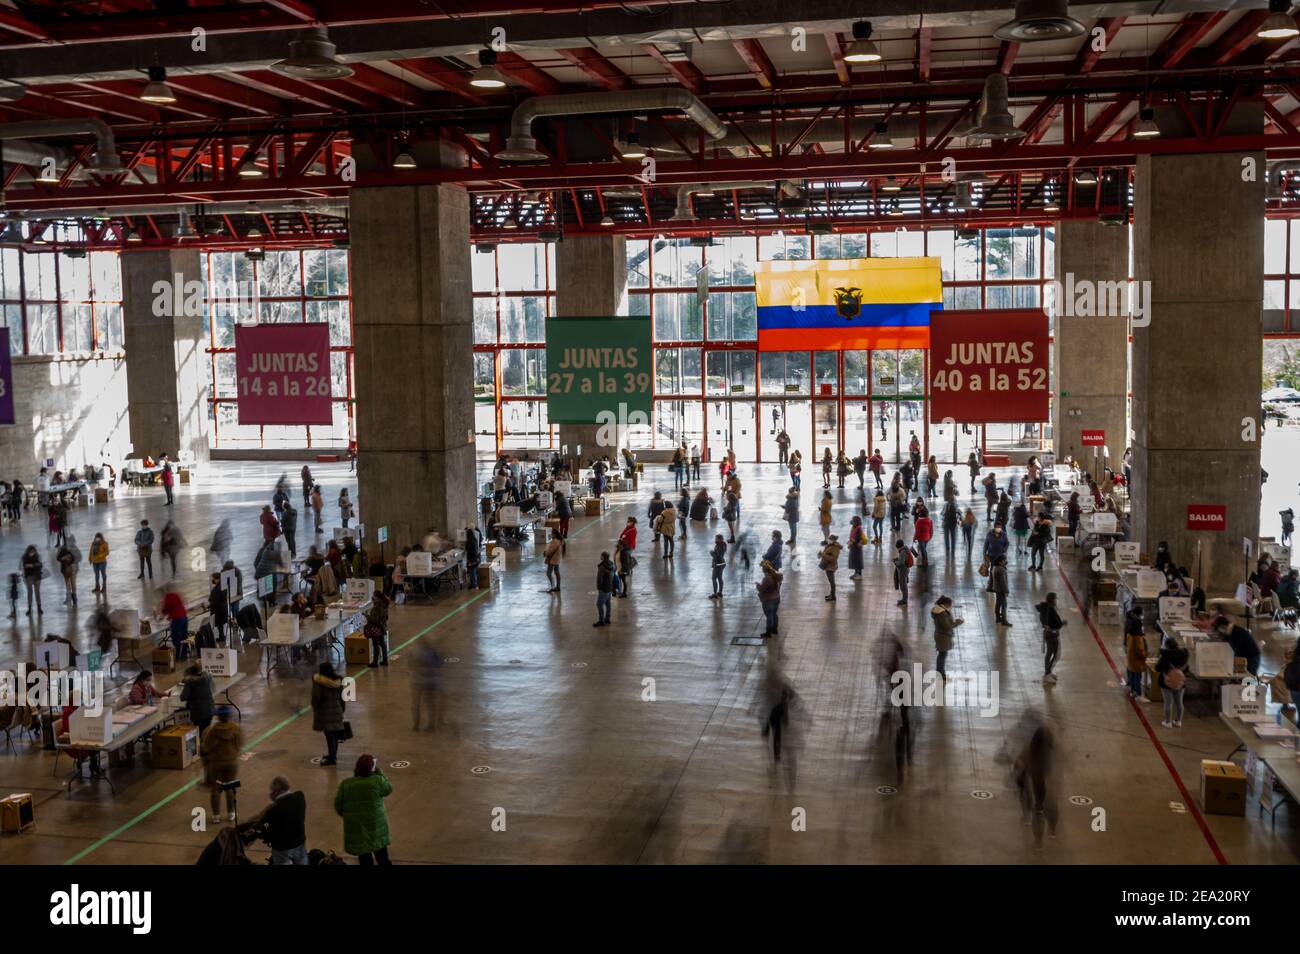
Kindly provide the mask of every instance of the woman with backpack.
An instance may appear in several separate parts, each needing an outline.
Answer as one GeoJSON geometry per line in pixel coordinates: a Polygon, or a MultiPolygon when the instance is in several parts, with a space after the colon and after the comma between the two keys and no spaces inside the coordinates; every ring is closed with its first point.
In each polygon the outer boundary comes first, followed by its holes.
{"type": "Polygon", "coordinates": [[[825,597],[825,601],[836,601],[836,582],[835,575],[838,568],[839,557],[842,549],[838,541],[837,535],[831,534],[819,554],[819,568],[825,572],[830,586],[830,593],[825,597]]]}
{"type": "Polygon", "coordinates": [[[1054,686],[1057,681],[1053,669],[1060,656],[1060,630],[1067,623],[1060,617],[1057,607],[1057,593],[1049,592],[1044,601],[1036,607],[1043,630],[1045,659],[1044,657],[1045,674],[1043,681],[1054,686]]]}
{"type": "Polygon", "coordinates": [[[554,532],[544,551],[544,559],[549,587],[546,593],[551,594],[560,592],[560,564],[563,541],[558,530],[554,532]]]}
{"type": "Polygon", "coordinates": [[[873,501],[872,516],[872,544],[878,546],[882,543],[883,522],[886,515],[887,501],[882,488],[877,488],[873,501]]]}
{"type": "Polygon", "coordinates": [[[1030,518],[1028,509],[1023,500],[1015,506],[1011,516],[1011,526],[1016,542],[1016,553],[1019,557],[1025,553],[1030,528],[1030,518]]]}
{"type": "Polygon", "coordinates": [[[921,507],[915,519],[914,526],[914,538],[919,554],[919,562],[922,567],[928,567],[928,545],[933,535],[933,523],[926,508],[921,507]]]}
{"type": "Polygon", "coordinates": [[[895,542],[895,556],[893,560],[895,588],[899,591],[900,597],[896,605],[906,607],[908,602],[908,583],[910,570],[914,564],[914,557],[911,549],[900,539],[895,542]]]}
{"type": "Polygon", "coordinates": [[[865,541],[865,534],[863,530],[861,517],[855,514],[851,519],[851,526],[848,541],[848,566],[853,571],[850,578],[854,580],[861,578],[864,564],[863,557],[863,548],[865,541]]]}
{"type": "Polygon", "coordinates": [[[1040,514],[1032,529],[1029,542],[1030,552],[1030,561],[1029,572],[1038,572],[1044,570],[1046,551],[1055,534],[1055,523],[1045,512],[1040,514]]]}
{"type": "Polygon", "coordinates": [[[847,455],[844,451],[840,451],[838,457],[836,468],[836,472],[839,489],[844,489],[846,479],[852,470],[852,463],[847,455]]]}
{"type": "Polygon", "coordinates": [[[729,529],[729,542],[733,544],[736,542],[736,534],[739,517],[739,501],[734,493],[727,493],[722,515],[729,529]]]}
{"type": "Polygon", "coordinates": [[[1163,700],[1163,715],[1162,726],[1166,728],[1181,728],[1184,711],[1183,699],[1186,683],[1186,669],[1189,659],[1188,651],[1168,640],[1162,646],[1156,667],[1163,700]]]}
{"type": "Polygon", "coordinates": [[[950,560],[955,556],[958,528],[960,524],[960,515],[957,507],[951,499],[945,503],[942,516],[945,550],[945,554],[950,560]]]}
{"type": "Polygon", "coordinates": [[[946,595],[941,595],[930,611],[934,628],[934,641],[936,652],[935,670],[946,680],[945,668],[946,658],[953,647],[955,628],[963,623],[962,619],[953,617],[952,608],[952,599],[946,595]]]}
{"type": "Polygon", "coordinates": [[[890,488],[889,500],[891,531],[900,532],[902,528],[902,519],[906,510],[907,494],[901,477],[896,474],[890,488]]]}

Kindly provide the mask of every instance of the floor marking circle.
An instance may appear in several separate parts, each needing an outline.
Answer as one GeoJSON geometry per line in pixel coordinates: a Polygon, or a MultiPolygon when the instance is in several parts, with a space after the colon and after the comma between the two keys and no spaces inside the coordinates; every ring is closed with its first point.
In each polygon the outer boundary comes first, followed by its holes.
{"type": "Polygon", "coordinates": [[[1069,800],[1073,805],[1086,806],[1092,804],[1093,800],[1090,797],[1082,795],[1074,795],[1069,797],[1069,800]]]}
{"type": "Polygon", "coordinates": [[[405,760],[398,760],[390,763],[390,768],[397,769],[404,769],[410,767],[411,763],[405,760]]]}
{"type": "Polygon", "coordinates": [[[884,796],[888,796],[896,794],[898,790],[896,787],[887,785],[880,785],[882,786],[877,786],[875,790],[877,794],[884,796]]]}
{"type": "Polygon", "coordinates": [[[971,792],[971,797],[981,800],[985,800],[993,798],[993,793],[986,790],[976,790],[971,792]]]}
{"type": "Polygon", "coordinates": [[[587,668],[588,663],[584,662],[576,662],[571,664],[570,668],[576,670],[583,669],[587,668]]]}
{"type": "Polygon", "coordinates": [[[477,775],[486,775],[492,771],[491,767],[486,765],[478,765],[471,768],[471,773],[477,775]]]}
{"type": "Polygon", "coordinates": [[[522,664],[522,660],[518,659],[513,659],[508,661],[512,665],[517,665],[522,664]]]}
{"type": "Polygon", "coordinates": [[[450,664],[453,663],[457,663],[461,661],[460,657],[451,656],[453,657],[446,657],[443,661],[450,664]]]}
{"type": "Polygon", "coordinates": [[[1171,811],[1175,813],[1186,813],[1187,810],[1185,805],[1181,802],[1171,801],[1168,804],[1171,811]]]}
{"type": "Polygon", "coordinates": [[[314,757],[309,760],[311,764],[319,765],[322,761],[322,757],[314,757]]]}

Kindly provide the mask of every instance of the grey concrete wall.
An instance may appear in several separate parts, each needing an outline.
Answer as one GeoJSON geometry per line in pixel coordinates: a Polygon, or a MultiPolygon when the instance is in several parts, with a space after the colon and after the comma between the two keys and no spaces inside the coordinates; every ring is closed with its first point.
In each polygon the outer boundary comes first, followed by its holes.
{"type": "MultiPolygon", "coordinates": [[[[556,244],[556,315],[567,317],[589,317],[612,316],[619,314],[625,304],[627,267],[625,238],[618,235],[570,237],[556,244]]],[[[559,429],[559,443],[575,458],[579,446],[584,460],[607,453],[614,460],[618,447],[598,441],[599,428],[595,425],[560,424],[559,429]]]]}
{"type": "MultiPolygon", "coordinates": [[[[1127,379],[1128,363],[1128,318],[1114,315],[1100,316],[1064,315],[1063,301],[1058,300],[1054,328],[1054,371],[1053,432],[1055,451],[1061,460],[1067,455],[1087,462],[1090,469],[1100,472],[1100,448],[1083,447],[1080,433],[1085,429],[1104,429],[1111,468],[1118,468],[1128,441],[1127,379]]],[[[1064,287],[1072,274],[1076,288],[1078,282],[1126,282],[1128,277],[1128,231],[1087,220],[1063,220],[1057,225],[1055,277],[1064,287]]]]}
{"type": "Polygon", "coordinates": [[[127,377],[125,360],[121,356],[61,357],[14,357],[12,361],[16,425],[0,427],[0,480],[19,479],[31,486],[44,460],[52,457],[57,469],[79,468],[107,461],[116,465],[125,456],[130,439],[127,409],[127,377]]]}
{"type": "Polygon", "coordinates": [[[174,298],[165,310],[154,307],[160,296],[155,283],[185,282],[201,279],[200,253],[193,248],[133,253],[122,255],[123,304],[125,347],[128,357],[128,396],[132,442],[137,455],[190,454],[198,462],[208,461],[207,400],[210,375],[202,317],[174,313],[174,298]]]}
{"type": "Polygon", "coordinates": [[[1208,594],[1230,594],[1243,573],[1242,539],[1258,537],[1260,501],[1259,388],[1262,370],[1262,298],[1265,167],[1263,153],[1142,157],[1138,159],[1134,210],[1135,278],[1151,282],[1152,309],[1150,325],[1133,330],[1134,531],[1146,550],[1167,539],[1176,557],[1187,562],[1208,594]],[[1188,504],[1227,505],[1226,532],[1186,531],[1188,504]],[[1257,172],[1253,181],[1242,181],[1242,159],[1253,158],[1257,172]],[[1192,564],[1200,543],[1201,566],[1192,564]]]}
{"type": "Polygon", "coordinates": [[[359,188],[351,193],[351,272],[359,451],[358,470],[359,511],[372,547],[378,527],[388,526],[390,543],[398,547],[419,541],[430,530],[455,538],[475,519],[477,503],[473,425],[472,309],[468,195],[458,186],[359,188]]]}

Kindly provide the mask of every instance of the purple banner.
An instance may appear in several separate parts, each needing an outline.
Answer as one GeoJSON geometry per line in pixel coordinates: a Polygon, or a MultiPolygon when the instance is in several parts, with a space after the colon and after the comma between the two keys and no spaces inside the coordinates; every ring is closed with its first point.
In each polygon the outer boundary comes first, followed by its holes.
{"type": "Polygon", "coordinates": [[[0,425],[11,425],[15,423],[15,415],[9,332],[8,328],[0,327],[0,425]]]}

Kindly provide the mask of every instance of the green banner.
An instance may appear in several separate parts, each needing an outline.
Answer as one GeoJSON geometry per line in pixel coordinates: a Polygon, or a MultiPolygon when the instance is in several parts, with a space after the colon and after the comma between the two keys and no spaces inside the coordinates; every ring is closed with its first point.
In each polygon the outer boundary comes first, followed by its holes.
{"type": "Polygon", "coordinates": [[[618,317],[553,317],[546,320],[547,402],[550,424],[589,424],[618,422],[620,427],[628,425],[631,413],[645,414],[646,425],[651,420],[653,376],[652,329],[650,316],[622,316],[618,317]]]}

